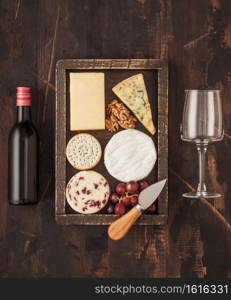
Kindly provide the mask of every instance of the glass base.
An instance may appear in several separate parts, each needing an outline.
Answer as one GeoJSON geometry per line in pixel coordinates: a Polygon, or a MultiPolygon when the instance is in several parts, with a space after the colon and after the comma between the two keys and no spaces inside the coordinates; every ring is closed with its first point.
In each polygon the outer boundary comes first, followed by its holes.
{"type": "Polygon", "coordinates": [[[197,192],[192,192],[184,193],[182,196],[186,198],[216,198],[221,197],[221,194],[217,193],[201,192],[195,191],[197,192]]]}

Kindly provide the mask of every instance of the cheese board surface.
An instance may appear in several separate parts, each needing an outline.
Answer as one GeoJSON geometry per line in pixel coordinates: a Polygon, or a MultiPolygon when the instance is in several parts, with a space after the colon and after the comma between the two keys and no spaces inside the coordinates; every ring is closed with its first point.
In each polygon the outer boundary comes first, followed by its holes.
{"type": "MultiPolygon", "coordinates": [[[[56,136],[55,140],[56,146],[56,171],[55,200],[56,201],[55,210],[56,219],[58,223],[68,225],[106,225],[112,223],[119,216],[107,213],[106,207],[97,213],[88,215],[78,213],[72,209],[66,200],[65,194],[67,185],[69,181],[78,171],[69,164],[66,158],[66,147],[68,143],[76,134],[85,133],[91,134],[99,141],[103,152],[107,144],[115,133],[103,129],[99,130],[70,130],[71,126],[70,122],[71,118],[70,83],[71,74],[90,73],[96,73],[103,74],[105,85],[105,108],[114,99],[118,99],[112,90],[118,83],[128,78],[137,74],[142,74],[145,81],[145,84],[149,98],[154,125],[157,133],[153,135],[138,121],[135,128],[151,137],[156,147],[157,153],[157,161],[153,169],[146,179],[151,183],[168,177],[168,67],[166,61],[153,59],[133,59],[129,60],[125,59],[69,59],[58,61],[56,68],[56,136]]],[[[167,222],[168,208],[168,194],[167,184],[157,201],[157,212],[154,214],[143,214],[137,222],[137,225],[162,225],[167,222]]],[[[103,175],[107,180],[109,184],[112,193],[115,186],[119,181],[110,175],[105,166],[103,157],[100,162],[95,166],[93,170],[103,175]]]]}

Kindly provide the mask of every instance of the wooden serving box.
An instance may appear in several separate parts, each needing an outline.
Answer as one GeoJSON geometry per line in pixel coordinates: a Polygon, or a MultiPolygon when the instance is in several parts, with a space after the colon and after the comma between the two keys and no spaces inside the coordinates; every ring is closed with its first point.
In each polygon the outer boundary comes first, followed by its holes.
{"type": "MultiPolygon", "coordinates": [[[[55,192],[55,212],[56,220],[59,224],[70,225],[106,225],[111,223],[119,217],[113,214],[107,214],[105,207],[100,213],[89,215],[85,215],[77,213],[70,208],[66,200],[65,193],[66,185],[71,177],[77,172],[68,162],[65,155],[66,146],[70,138],[80,132],[76,131],[70,131],[70,106],[69,83],[69,72],[104,72],[105,76],[105,106],[114,99],[119,99],[112,93],[112,87],[122,80],[139,73],[143,73],[151,107],[154,122],[157,132],[153,137],[138,121],[136,128],[152,137],[156,147],[157,151],[157,161],[152,173],[146,179],[151,183],[168,177],[168,66],[166,61],[157,59],[69,59],[58,61],[56,67],[56,126],[55,145],[56,149],[55,162],[56,169],[55,192]]],[[[135,224],[139,225],[163,225],[167,223],[168,209],[168,185],[167,183],[157,201],[157,212],[154,214],[144,213],[135,224]]],[[[118,181],[109,175],[104,165],[102,156],[101,162],[93,169],[103,175],[108,181],[112,193],[115,186],[118,181]]],[[[100,142],[103,150],[113,134],[105,130],[86,131],[94,135],[100,142]]]]}

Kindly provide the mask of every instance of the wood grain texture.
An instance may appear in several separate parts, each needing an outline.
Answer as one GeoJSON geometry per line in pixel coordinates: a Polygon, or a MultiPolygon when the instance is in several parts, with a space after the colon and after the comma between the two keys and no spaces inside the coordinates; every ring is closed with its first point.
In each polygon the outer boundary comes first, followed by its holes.
{"type": "Polygon", "coordinates": [[[22,1],[2,0],[0,4],[0,35],[1,39],[0,60],[0,85],[1,89],[0,102],[0,168],[1,172],[0,219],[0,277],[7,277],[210,277],[231,277],[231,262],[227,259],[231,254],[231,236],[228,227],[231,222],[231,186],[230,182],[231,116],[230,102],[231,96],[230,78],[231,60],[231,1],[227,0],[92,0],[67,0],[63,1],[47,0],[22,1]],[[64,226],[56,224],[54,213],[54,184],[55,82],[55,61],[64,58],[156,58],[167,59],[170,65],[169,96],[169,167],[171,171],[169,175],[169,222],[167,227],[153,226],[134,226],[124,240],[115,242],[108,239],[106,226],[64,226]],[[9,207],[7,203],[7,141],[9,130],[14,121],[15,103],[15,89],[16,85],[31,85],[33,89],[33,116],[40,135],[40,202],[36,207],[9,207]],[[207,177],[211,188],[217,188],[225,196],[209,203],[195,200],[182,199],[181,193],[197,186],[197,152],[190,144],[182,142],[179,137],[179,125],[181,120],[184,98],[184,89],[200,87],[221,88],[223,96],[225,139],[209,148],[208,159],[209,168],[207,177]],[[227,223],[221,222],[220,218],[210,209],[211,205],[220,211],[227,223]]]}

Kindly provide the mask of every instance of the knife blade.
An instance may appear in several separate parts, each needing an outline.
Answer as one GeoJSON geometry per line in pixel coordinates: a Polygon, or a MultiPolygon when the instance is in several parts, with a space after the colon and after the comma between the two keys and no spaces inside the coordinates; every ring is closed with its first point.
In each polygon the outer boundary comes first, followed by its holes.
{"type": "Polygon", "coordinates": [[[142,191],[139,195],[138,202],[142,209],[143,210],[145,210],[152,205],[153,202],[157,199],[163,188],[165,184],[167,179],[165,179],[151,185],[142,191]]]}
{"type": "Polygon", "coordinates": [[[162,190],[166,182],[166,179],[165,179],[151,185],[142,191],[139,196],[138,200],[138,204],[134,207],[128,212],[124,215],[115,221],[109,226],[108,230],[108,234],[110,238],[114,240],[118,240],[124,237],[131,227],[135,222],[141,215],[143,211],[149,207],[158,197],[162,190]]]}

